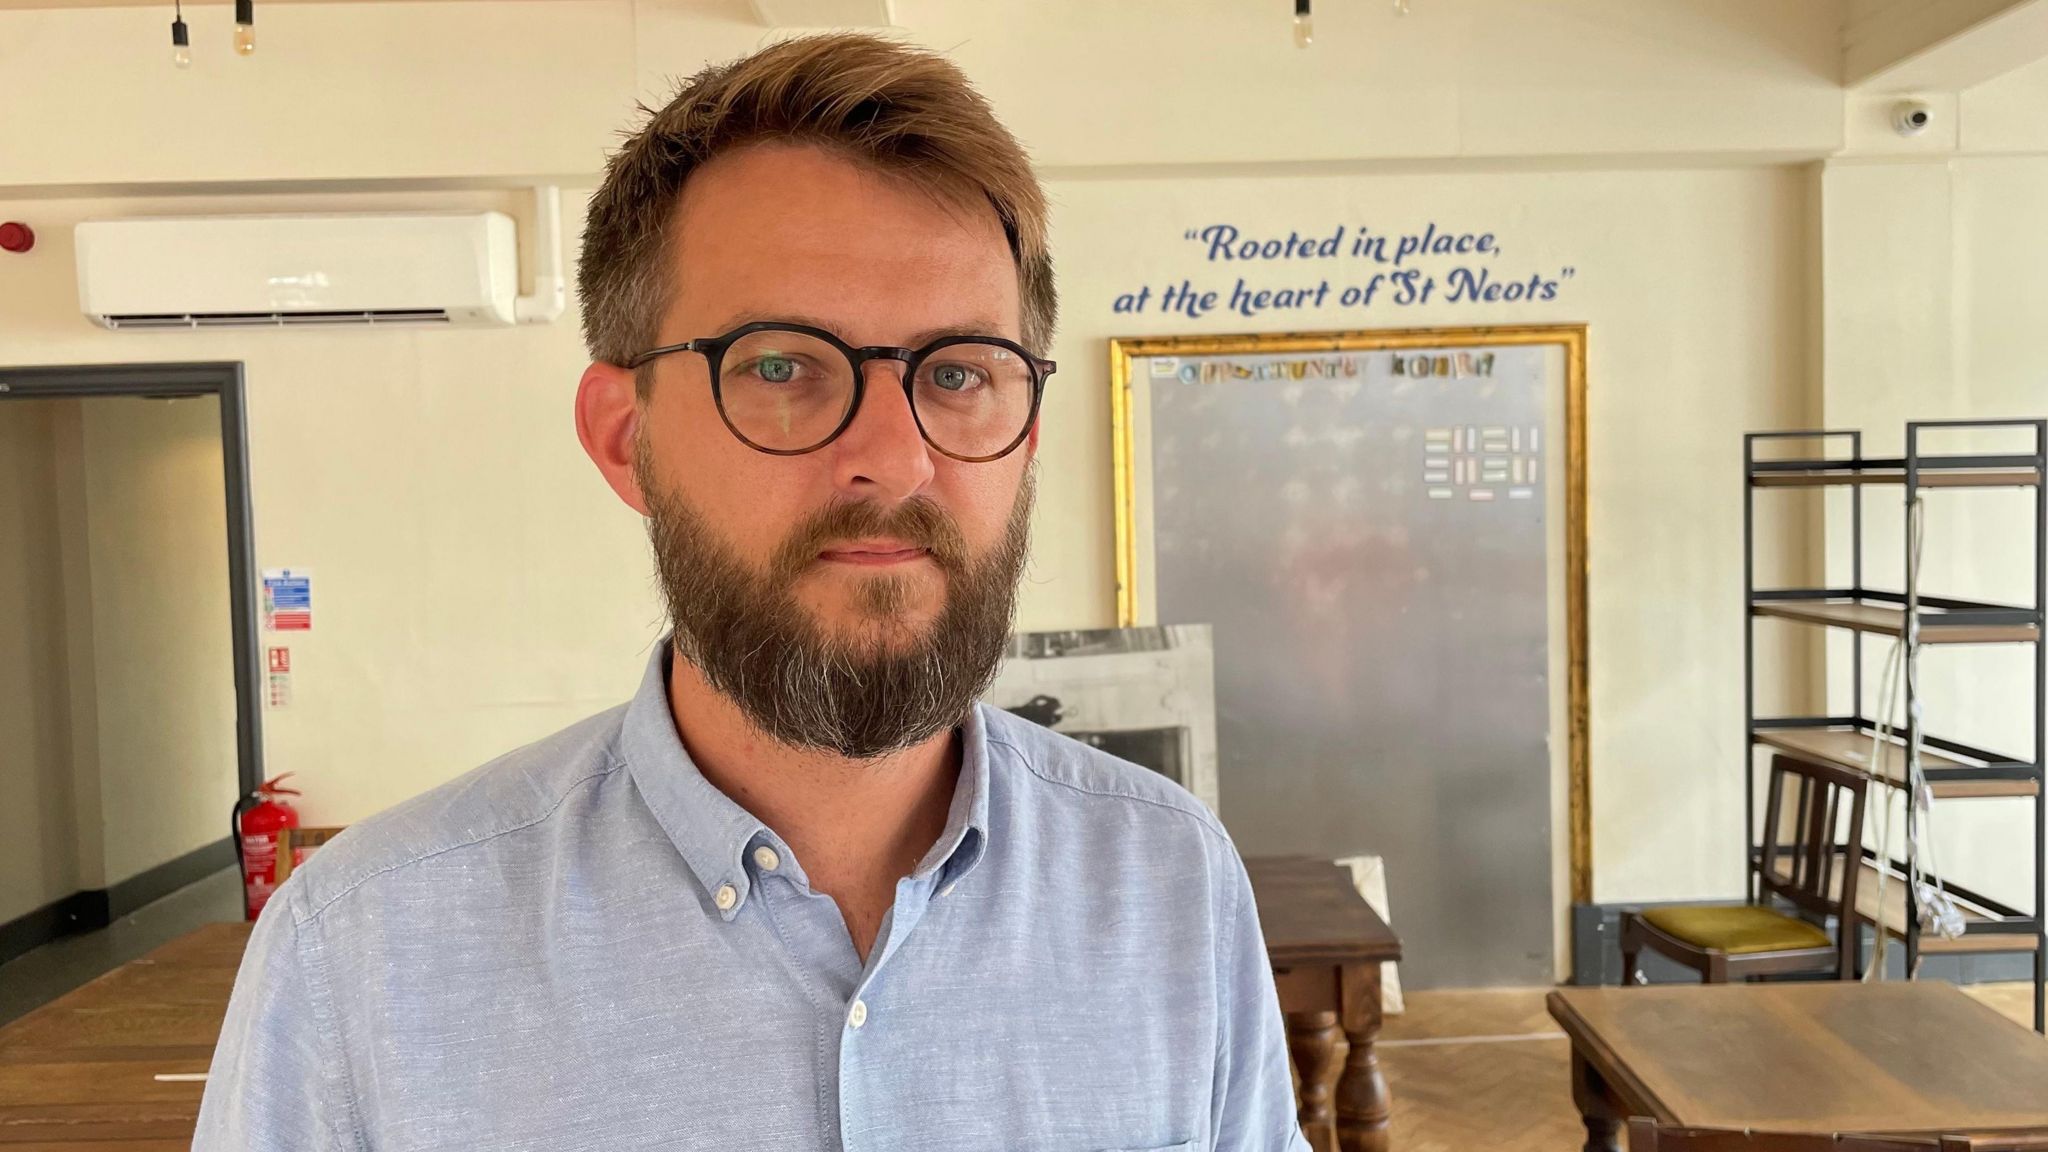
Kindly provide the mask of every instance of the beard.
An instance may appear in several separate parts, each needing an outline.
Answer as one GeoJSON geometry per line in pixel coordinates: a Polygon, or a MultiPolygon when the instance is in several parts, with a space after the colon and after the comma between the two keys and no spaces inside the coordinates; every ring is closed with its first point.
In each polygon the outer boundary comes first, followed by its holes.
{"type": "Polygon", "coordinates": [[[636,470],[649,511],[649,535],[679,655],[690,662],[762,732],[785,745],[866,761],[914,746],[960,723],[993,680],[1010,636],[1017,585],[1026,559],[1036,466],[1027,469],[1002,537],[981,555],[972,555],[953,519],[935,502],[920,496],[887,511],[870,503],[832,503],[797,525],[762,569],[747,563],[683,497],[654,483],[644,444],[636,470]],[[838,636],[819,624],[796,596],[796,584],[832,543],[884,535],[924,549],[944,577],[944,600],[935,618],[919,631],[908,618],[916,577],[885,575],[862,578],[853,601],[855,620],[838,636]]]}

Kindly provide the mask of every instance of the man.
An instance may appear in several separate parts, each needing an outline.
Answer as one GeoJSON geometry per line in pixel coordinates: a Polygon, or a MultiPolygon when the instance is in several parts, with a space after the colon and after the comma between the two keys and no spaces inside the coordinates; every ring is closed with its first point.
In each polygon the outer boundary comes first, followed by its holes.
{"type": "Polygon", "coordinates": [[[697,76],[614,157],[590,208],[580,282],[592,359],[577,397],[577,432],[613,491],[646,518],[673,625],[634,700],[360,824],[330,844],[276,894],[253,934],[213,1065],[197,1149],[799,1149],[896,1150],[1301,1149],[1277,1004],[1242,863],[1207,810],[1165,780],[974,702],[996,671],[1026,550],[1038,412],[1055,309],[1043,196],[1021,150],[950,62],[882,39],[829,35],[783,43],[697,76]]]}

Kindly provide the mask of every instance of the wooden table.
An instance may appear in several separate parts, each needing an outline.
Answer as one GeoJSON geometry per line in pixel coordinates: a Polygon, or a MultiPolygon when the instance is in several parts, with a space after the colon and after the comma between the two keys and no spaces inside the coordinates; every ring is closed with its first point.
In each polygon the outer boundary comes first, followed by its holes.
{"type": "Polygon", "coordinates": [[[1400,959],[1400,940],[1357,892],[1349,871],[1321,858],[1264,857],[1245,860],[1286,1020],[1289,1049],[1300,1077],[1299,1117],[1305,1133],[1318,1149],[1342,1148],[1343,1152],[1384,1152],[1388,1147],[1389,1097],[1373,1046],[1381,1027],[1381,964],[1400,959]],[[1337,1069],[1340,1027],[1349,1049],[1335,1087],[1334,1133],[1331,1080],[1337,1069]]]}
{"type": "Polygon", "coordinates": [[[1586,1152],[1618,1152],[1620,1126],[1638,1115],[1681,1126],[1824,1133],[1839,1132],[1924,1135],[2000,1129],[2048,1129],[2048,1041],[1947,984],[1929,982],[1872,984],[1819,982],[1559,989],[1548,996],[1549,1011],[1573,1040],[1572,1090],[1586,1123],[1586,1152]]]}
{"type": "Polygon", "coordinates": [[[70,1152],[178,1152],[190,1148],[204,1085],[198,1082],[161,1082],[155,1075],[206,1073],[251,926],[239,922],[205,926],[0,1028],[0,1150],[20,1145],[70,1152]]]}

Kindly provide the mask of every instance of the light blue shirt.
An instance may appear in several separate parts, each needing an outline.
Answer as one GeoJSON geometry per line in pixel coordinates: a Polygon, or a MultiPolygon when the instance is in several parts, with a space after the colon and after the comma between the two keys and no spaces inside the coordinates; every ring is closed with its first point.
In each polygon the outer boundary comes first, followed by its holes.
{"type": "Polygon", "coordinates": [[[1245,871],[1223,829],[1204,806],[1166,779],[984,705],[962,725],[962,766],[943,835],[898,889],[866,964],[859,959],[834,900],[808,886],[801,861],[777,835],[706,781],[684,752],[667,703],[663,644],[634,699],[365,821],[330,842],[275,893],[252,933],[211,1068],[194,1147],[202,1152],[486,1150],[775,1149],[859,1152],[1088,1152],[1172,1149],[1301,1152],[1279,1008],[1245,871]]]}

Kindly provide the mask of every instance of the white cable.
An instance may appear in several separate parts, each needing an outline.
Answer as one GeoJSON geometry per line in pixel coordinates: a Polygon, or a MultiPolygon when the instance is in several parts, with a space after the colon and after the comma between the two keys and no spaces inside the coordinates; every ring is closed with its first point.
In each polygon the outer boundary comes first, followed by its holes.
{"type": "MultiPolygon", "coordinates": [[[[1882,802],[1877,812],[1880,822],[1876,899],[1877,916],[1873,919],[1874,939],[1871,961],[1863,976],[1864,981],[1881,981],[1888,940],[1883,922],[1885,894],[1888,880],[1892,829],[1892,789],[1880,786],[1878,790],[1882,802]]],[[[1905,641],[1903,635],[1888,650],[1880,679],[1878,697],[1879,711],[1872,738],[1871,764],[1873,778],[1883,780],[1883,754],[1889,750],[1901,672],[1904,662],[1905,641]]],[[[1861,868],[1860,834],[1857,850],[1845,866],[1861,868]]],[[[1856,910],[1845,907],[1843,919],[1847,920],[1856,910]]]]}
{"type": "Polygon", "coordinates": [[[567,302],[566,280],[561,267],[562,233],[559,186],[535,187],[534,292],[530,295],[517,297],[514,302],[515,319],[521,324],[542,324],[552,322],[563,314],[567,302]]]}
{"type": "MultiPolygon", "coordinates": [[[[1922,765],[1923,713],[1916,675],[1920,644],[1917,611],[1909,618],[1907,631],[1906,680],[1912,734],[1907,747],[1908,802],[1920,812],[1919,820],[1909,820],[1908,851],[1908,881],[1924,926],[1943,939],[1957,939],[1965,933],[1964,919],[1942,880],[1931,834],[1932,796],[1922,765]],[[1929,868],[1921,868],[1922,839],[1929,868]]],[[[1909,603],[1917,607],[1917,581],[1924,538],[1925,519],[1921,495],[1915,492],[1908,505],[1911,558],[1907,595],[1909,603]]]]}

